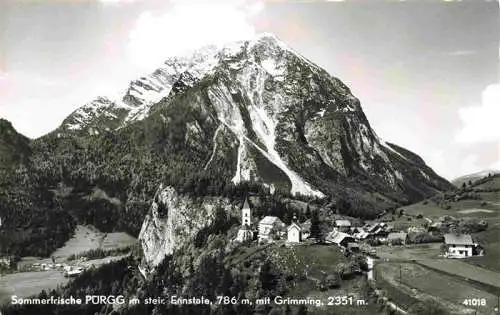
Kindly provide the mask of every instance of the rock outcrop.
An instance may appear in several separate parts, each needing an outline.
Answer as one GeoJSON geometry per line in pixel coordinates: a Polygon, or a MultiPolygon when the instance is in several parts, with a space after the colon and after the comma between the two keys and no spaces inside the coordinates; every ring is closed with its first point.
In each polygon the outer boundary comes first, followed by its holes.
{"type": "Polygon", "coordinates": [[[166,256],[172,254],[177,249],[189,242],[193,241],[198,232],[212,224],[215,218],[217,208],[224,209],[229,214],[233,209],[228,200],[216,197],[210,198],[205,198],[201,201],[195,200],[188,196],[179,195],[172,187],[160,187],[150,210],[144,221],[139,237],[140,242],[143,251],[145,264],[148,270],[154,269],[166,256]]]}

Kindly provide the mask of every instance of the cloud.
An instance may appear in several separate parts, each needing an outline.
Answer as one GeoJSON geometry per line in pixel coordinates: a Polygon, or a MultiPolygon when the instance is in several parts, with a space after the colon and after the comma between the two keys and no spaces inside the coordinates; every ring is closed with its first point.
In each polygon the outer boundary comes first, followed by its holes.
{"type": "Polygon", "coordinates": [[[148,11],[141,14],[129,36],[128,55],[133,64],[142,69],[151,69],[159,65],[169,56],[181,54],[186,51],[192,50],[208,44],[218,44],[248,38],[255,35],[255,29],[249,20],[263,9],[264,5],[263,1],[221,0],[214,2],[195,0],[174,0],[168,10],[160,13],[148,11]]]}
{"type": "Polygon", "coordinates": [[[482,104],[478,106],[460,108],[458,113],[463,125],[456,136],[456,141],[463,143],[495,142],[500,140],[500,126],[499,122],[500,112],[500,84],[494,84],[487,87],[482,94],[482,104]]]}
{"type": "Polygon", "coordinates": [[[474,50],[455,50],[457,51],[453,51],[446,53],[446,55],[451,56],[467,56],[474,55],[478,53],[478,51],[474,50]]]}
{"type": "MultiPolygon", "coordinates": [[[[490,165],[489,169],[491,170],[500,171],[500,160],[496,162],[490,165]]],[[[500,157],[498,158],[500,159],[500,157]]]]}
{"type": "Polygon", "coordinates": [[[96,0],[99,2],[106,4],[114,4],[125,3],[129,3],[141,1],[143,0],[96,0]]]}

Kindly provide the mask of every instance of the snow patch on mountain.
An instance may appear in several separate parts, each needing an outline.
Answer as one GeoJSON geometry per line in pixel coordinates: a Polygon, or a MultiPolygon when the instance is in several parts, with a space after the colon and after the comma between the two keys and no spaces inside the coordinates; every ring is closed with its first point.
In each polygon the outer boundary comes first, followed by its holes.
{"type": "Polygon", "coordinates": [[[217,136],[224,126],[222,124],[218,126],[214,134],[212,142],[214,143],[214,144],[211,155],[204,167],[204,170],[207,170],[208,167],[212,161],[215,155],[216,155],[218,142],[217,141],[217,136]]]}
{"type": "Polygon", "coordinates": [[[385,142],[381,142],[384,147],[385,148],[386,148],[390,151],[403,159],[407,161],[409,161],[408,158],[407,158],[397,151],[391,147],[388,143],[384,141],[385,142]]]}
{"type": "Polygon", "coordinates": [[[273,59],[269,58],[262,61],[261,64],[265,71],[269,74],[274,77],[277,76],[283,76],[285,73],[285,69],[277,63],[275,59],[273,59]]]}

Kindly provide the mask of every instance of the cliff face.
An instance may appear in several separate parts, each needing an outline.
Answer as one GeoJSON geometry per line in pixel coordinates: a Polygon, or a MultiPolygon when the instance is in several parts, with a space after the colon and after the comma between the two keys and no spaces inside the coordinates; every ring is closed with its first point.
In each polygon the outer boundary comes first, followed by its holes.
{"type": "Polygon", "coordinates": [[[143,223],[139,238],[143,251],[145,263],[149,269],[156,267],[162,261],[166,255],[170,255],[177,249],[189,242],[193,241],[198,232],[212,224],[215,218],[216,211],[219,207],[227,213],[231,213],[232,207],[227,199],[219,198],[205,198],[199,202],[187,196],[183,196],[179,194],[171,187],[160,187],[150,210],[143,223]]]}

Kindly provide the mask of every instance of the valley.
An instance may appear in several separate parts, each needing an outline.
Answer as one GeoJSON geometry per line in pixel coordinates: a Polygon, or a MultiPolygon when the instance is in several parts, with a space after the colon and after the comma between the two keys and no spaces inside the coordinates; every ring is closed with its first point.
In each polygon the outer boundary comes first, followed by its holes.
{"type": "Polygon", "coordinates": [[[294,51],[274,35],[264,34],[223,47],[204,47],[180,58],[169,58],[153,72],[131,82],[125,93],[117,98],[98,97],[75,110],[53,131],[33,141],[19,134],[9,122],[0,119],[0,156],[7,166],[0,168],[0,264],[0,302],[6,302],[3,314],[32,314],[35,308],[8,305],[8,296],[47,296],[121,295],[138,301],[169,296],[204,297],[214,300],[221,296],[254,301],[295,296],[326,301],[338,296],[342,304],[289,306],[273,304],[172,305],[168,304],[86,305],[76,309],[51,304],[44,309],[47,314],[194,314],[205,315],[296,314],[376,314],[493,314],[500,281],[500,175],[491,174],[472,180],[468,178],[456,187],[433,171],[420,156],[398,145],[383,141],[374,132],[358,100],[344,83],[294,51]],[[466,298],[481,299],[485,305],[461,305],[466,298]]]}
{"type": "Polygon", "coordinates": [[[122,259],[129,255],[132,248],[137,244],[137,240],[125,233],[102,233],[94,227],[77,225],[73,237],[65,243],[63,247],[59,248],[48,258],[24,257],[16,263],[16,270],[12,270],[0,276],[0,305],[8,302],[13,294],[21,298],[36,295],[43,290],[47,292],[69,283],[70,279],[65,273],[70,270],[83,270],[91,268],[97,268],[112,261],[122,259]]]}

